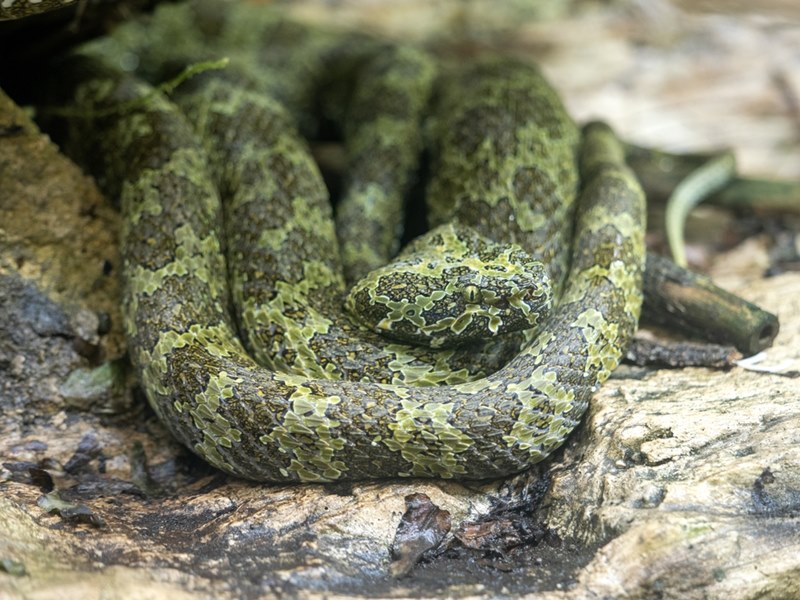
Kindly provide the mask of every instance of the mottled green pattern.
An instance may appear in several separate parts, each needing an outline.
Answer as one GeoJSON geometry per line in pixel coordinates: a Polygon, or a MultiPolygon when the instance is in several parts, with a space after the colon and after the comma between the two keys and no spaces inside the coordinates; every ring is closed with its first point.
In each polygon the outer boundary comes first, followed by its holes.
{"type": "MultiPolygon", "coordinates": [[[[337,83],[351,81],[381,48],[359,38],[350,46],[333,36],[310,36],[298,26],[232,11],[218,26],[201,28],[206,37],[225,38],[227,47],[270,47],[245,60],[235,56],[226,75],[198,82],[178,99],[183,111],[133,77],[80,54],[54,70],[51,79],[68,111],[66,143],[90,165],[110,196],[119,198],[125,225],[122,235],[125,316],[131,357],[151,405],[176,438],[217,467],[239,476],[268,481],[324,481],[399,476],[489,478],[517,472],[549,455],[576,426],[592,394],[616,366],[638,320],[643,259],[643,194],[623,162],[618,142],[606,128],[597,125],[587,131],[582,158],[583,189],[576,212],[578,132],[557,97],[534,67],[508,59],[480,60],[466,68],[450,70],[436,82],[430,134],[433,176],[428,191],[433,222],[470,227],[489,240],[517,244],[530,257],[543,262],[558,302],[509,362],[483,378],[477,376],[502,354],[491,345],[436,351],[389,343],[352,325],[343,314],[344,278],[331,212],[315,166],[294,130],[311,128],[310,91],[327,79],[329,109],[348,94],[337,83]],[[269,83],[253,69],[259,60],[268,72],[295,50],[302,58],[297,79],[269,83]],[[229,286],[223,246],[231,266],[229,286]],[[228,314],[232,296],[238,314],[228,314]]],[[[121,61],[133,47],[105,40],[87,50],[121,61]]],[[[137,57],[143,72],[167,74],[172,67],[163,59],[148,58],[146,48],[137,57]]],[[[176,65],[183,64],[192,51],[206,58],[201,44],[176,41],[176,65]]],[[[403,186],[412,165],[402,161],[404,172],[390,186],[403,186]]],[[[361,117],[364,123],[381,123],[380,92],[375,117],[361,117]]],[[[467,286],[466,298],[473,301],[480,292],[467,286]]],[[[404,115],[407,124],[418,118],[415,112],[404,115]]],[[[380,136],[394,129],[375,126],[380,136]]]]}
{"type": "Polygon", "coordinates": [[[534,328],[550,310],[553,297],[543,263],[537,261],[515,244],[497,244],[466,227],[449,222],[413,240],[396,260],[370,273],[351,288],[346,300],[346,308],[363,324],[388,337],[437,348],[476,342],[495,336],[534,328]]]}
{"type": "Polygon", "coordinates": [[[400,46],[383,49],[358,72],[345,121],[344,139],[348,156],[347,179],[343,196],[337,207],[336,223],[346,280],[351,284],[384,264],[397,252],[404,216],[404,196],[409,186],[422,149],[421,120],[427,105],[435,73],[434,62],[423,53],[412,48],[400,46]]]}
{"type": "MultiPolygon", "coordinates": [[[[107,159],[106,174],[127,174],[120,193],[126,225],[123,237],[126,281],[125,308],[132,357],[152,405],[176,437],[219,468],[253,479],[310,481],[411,475],[480,478],[516,472],[547,455],[575,426],[591,394],[614,367],[636,323],[640,298],[635,286],[642,269],[642,196],[629,174],[621,166],[590,181],[577,227],[578,246],[564,301],[542,327],[541,335],[504,368],[486,378],[458,385],[426,388],[318,378],[259,367],[242,348],[226,314],[226,288],[219,244],[220,203],[204,164],[205,156],[179,112],[156,95],[141,108],[92,122],[101,144],[93,149],[107,159]],[[141,275],[143,271],[157,272],[158,285],[141,275]],[[617,228],[621,222],[631,223],[630,230],[617,228]],[[161,200],[158,209],[152,200],[156,192],[161,200]]],[[[92,81],[81,68],[80,82],[70,96],[91,106],[114,104],[147,92],[141,86],[111,72],[99,72],[92,81]]]]}
{"type": "Polygon", "coordinates": [[[246,348],[259,363],[269,368],[315,377],[429,385],[464,382],[502,366],[504,355],[491,349],[477,354],[473,348],[436,353],[424,348],[387,343],[386,339],[358,329],[343,312],[344,287],[340,257],[326,189],[305,144],[293,129],[291,120],[280,104],[264,96],[239,88],[227,78],[211,78],[176,98],[206,142],[224,204],[229,275],[238,325],[246,348]]]}
{"type": "Polygon", "coordinates": [[[500,231],[503,241],[516,243],[546,264],[555,290],[560,290],[567,271],[572,224],[578,178],[575,156],[579,134],[556,94],[535,67],[504,58],[478,60],[471,68],[456,71],[439,83],[432,137],[433,156],[432,179],[428,192],[432,226],[453,219],[494,240],[500,231]]]}

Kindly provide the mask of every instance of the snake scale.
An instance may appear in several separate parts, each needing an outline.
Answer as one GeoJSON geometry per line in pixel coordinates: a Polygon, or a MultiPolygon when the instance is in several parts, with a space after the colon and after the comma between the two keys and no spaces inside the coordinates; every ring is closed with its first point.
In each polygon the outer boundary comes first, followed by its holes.
{"type": "Polygon", "coordinates": [[[346,291],[331,210],[317,171],[296,131],[291,107],[209,75],[175,99],[182,110],[142,81],[80,53],[52,72],[61,100],[68,105],[65,144],[88,163],[111,197],[119,198],[123,219],[124,314],[131,358],[152,407],[176,438],[213,465],[237,476],[266,481],[326,481],[404,476],[482,479],[519,472],[556,449],[577,424],[593,394],[618,363],[639,319],[644,261],[644,197],[624,161],[622,147],[605,125],[590,125],[581,136],[537,68],[515,60],[490,59],[458,71],[440,88],[433,105],[432,179],[428,187],[431,222],[468,226],[489,239],[518,245],[545,264],[558,302],[533,333],[525,335],[518,353],[501,366],[494,343],[440,351],[388,342],[348,322],[341,309],[346,291]],[[238,325],[228,306],[231,294],[237,305],[238,325]],[[578,197],[578,162],[582,189],[578,197]]]}

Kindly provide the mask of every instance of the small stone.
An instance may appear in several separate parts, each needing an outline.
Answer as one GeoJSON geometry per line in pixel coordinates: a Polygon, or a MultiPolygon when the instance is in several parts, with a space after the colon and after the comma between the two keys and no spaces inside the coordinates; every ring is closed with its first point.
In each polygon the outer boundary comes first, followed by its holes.
{"type": "Polygon", "coordinates": [[[79,308],[70,314],[70,324],[72,332],[74,336],[74,349],[81,355],[87,357],[91,357],[95,355],[99,348],[100,337],[98,332],[100,324],[98,314],[85,308],[79,308]]]}
{"type": "Polygon", "coordinates": [[[120,361],[107,362],[96,368],[92,369],[79,368],[72,371],[64,382],[59,387],[59,392],[67,405],[81,410],[99,413],[119,413],[130,404],[129,396],[125,387],[125,369],[120,361]]]}

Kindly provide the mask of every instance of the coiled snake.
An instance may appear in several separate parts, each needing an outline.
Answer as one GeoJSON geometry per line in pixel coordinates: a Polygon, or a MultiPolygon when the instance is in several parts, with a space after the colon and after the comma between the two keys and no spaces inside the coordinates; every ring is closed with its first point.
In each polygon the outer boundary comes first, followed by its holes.
{"type": "Polygon", "coordinates": [[[330,208],[318,174],[290,117],[278,102],[210,76],[179,99],[184,112],[142,82],[80,54],[53,72],[62,100],[70,105],[66,143],[84,157],[123,210],[124,312],[131,357],[151,405],[176,438],[218,468],[243,477],[267,481],[325,481],[401,476],[481,479],[515,473],[544,458],[564,441],[584,412],[591,395],[617,365],[638,321],[644,260],[644,212],[642,191],[624,164],[621,147],[607,128],[597,124],[586,129],[580,153],[582,189],[575,213],[578,133],[557,97],[534,67],[507,59],[481,61],[453,76],[436,96],[432,177],[428,190],[432,222],[470,226],[486,238],[515,243],[545,263],[559,302],[509,362],[496,370],[513,339],[450,350],[414,349],[364,332],[343,317],[344,281],[330,208]],[[223,245],[231,263],[231,294],[237,305],[238,326],[228,311],[229,289],[223,245]],[[221,193],[226,203],[225,243],[223,239],[221,193]]]}

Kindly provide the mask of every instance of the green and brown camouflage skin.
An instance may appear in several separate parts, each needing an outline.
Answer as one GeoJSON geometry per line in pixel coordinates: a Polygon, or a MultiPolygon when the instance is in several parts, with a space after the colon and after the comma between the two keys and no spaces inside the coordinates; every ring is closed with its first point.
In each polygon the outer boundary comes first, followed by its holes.
{"type": "MultiPolygon", "coordinates": [[[[152,407],[177,438],[216,467],[240,476],[263,481],[321,481],[406,476],[482,479],[515,473],[548,456],[576,426],[592,394],[616,366],[638,322],[644,254],[644,203],[642,191],[624,164],[620,145],[606,128],[597,125],[586,133],[582,153],[583,192],[576,212],[578,132],[557,97],[534,67],[504,59],[481,62],[457,75],[437,92],[433,181],[429,187],[434,221],[462,223],[499,242],[514,242],[545,262],[562,299],[535,335],[509,363],[488,376],[450,385],[427,386],[336,374],[337,365],[315,354],[327,334],[315,323],[304,329],[312,306],[297,299],[343,298],[343,275],[337,254],[321,251],[337,243],[329,209],[300,172],[313,169],[291,122],[271,100],[253,101],[236,91],[213,97],[209,108],[186,106],[200,132],[220,114],[242,119],[238,128],[209,129],[229,141],[253,127],[235,107],[261,103],[276,129],[263,148],[251,148],[274,186],[270,191],[271,228],[257,264],[275,293],[287,293],[263,328],[286,322],[296,345],[288,352],[283,342],[258,364],[241,344],[231,315],[223,245],[222,208],[217,186],[246,175],[251,162],[208,167],[214,145],[203,148],[181,110],[138,80],[80,56],[57,72],[72,110],[71,136],[113,197],[119,198],[125,224],[122,237],[125,318],[131,357],[152,407]],[[573,212],[575,216],[570,270],[568,266],[573,212]]],[[[228,256],[251,260],[253,252],[237,246],[235,229],[247,229],[244,221],[228,222],[228,256]]],[[[248,276],[232,285],[243,323],[248,321],[248,276]]],[[[340,357],[365,370],[356,341],[340,357]]],[[[341,314],[318,305],[319,316],[343,330],[341,314]]],[[[397,359],[396,369],[403,371],[405,356],[388,343],[381,351],[397,359]]],[[[246,155],[252,141],[244,136],[236,143],[246,155]]],[[[246,191],[232,206],[247,204],[246,191]]]]}

